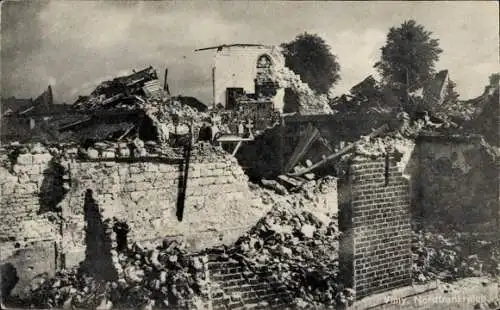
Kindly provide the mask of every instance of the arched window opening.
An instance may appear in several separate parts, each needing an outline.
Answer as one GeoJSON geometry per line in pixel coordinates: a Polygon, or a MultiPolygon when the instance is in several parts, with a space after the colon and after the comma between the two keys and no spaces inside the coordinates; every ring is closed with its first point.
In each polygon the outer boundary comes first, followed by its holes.
{"type": "Polygon", "coordinates": [[[272,69],[273,63],[271,57],[265,54],[258,57],[257,64],[257,74],[255,82],[255,88],[257,97],[271,97],[276,95],[276,88],[273,81],[272,76],[272,69]]]}

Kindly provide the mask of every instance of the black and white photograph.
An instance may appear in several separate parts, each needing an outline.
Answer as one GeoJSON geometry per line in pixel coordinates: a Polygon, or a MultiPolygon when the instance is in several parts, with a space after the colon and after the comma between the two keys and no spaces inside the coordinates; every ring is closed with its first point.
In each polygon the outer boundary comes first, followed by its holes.
{"type": "Polygon", "coordinates": [[[3,0],[0,9],[0,309],[109,310],[244,310],[257,309],[322,310],[500,310],[500,2],[496,1],[276,1],[3,0]]]}

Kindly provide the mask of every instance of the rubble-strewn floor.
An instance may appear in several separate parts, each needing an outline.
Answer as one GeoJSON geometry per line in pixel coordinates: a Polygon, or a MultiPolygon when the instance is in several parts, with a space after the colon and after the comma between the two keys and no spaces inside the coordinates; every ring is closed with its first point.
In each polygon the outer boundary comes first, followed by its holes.
{"type": "Polygon", "coordinates": [[[368,308],[375,310],[432,310],[436,309],[443,310],[499,309],[500,309],[500,284],[499,279],[494,279],[486,277],[477,277],[475,278],[465,278],[449,284],[441,282],[437,282],[437,288],[426,292],[406,297],[405,296],[412,294],[417,289],[406,288],[370,296],[363,300],[354,304],[350,309],[355,310],[367,309],[368,308]]]}

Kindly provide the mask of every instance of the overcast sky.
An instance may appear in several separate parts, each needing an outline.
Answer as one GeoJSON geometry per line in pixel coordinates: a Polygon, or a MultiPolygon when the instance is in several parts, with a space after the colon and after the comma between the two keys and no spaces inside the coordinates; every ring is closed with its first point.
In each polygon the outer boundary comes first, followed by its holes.
{"type": "Polygon", "coordinates": [[[54,1],[48,2],[25,1],[2,3],[1,20],[1,68],[3,96],[34,97],[43,91],[49,83],[53,86],[57,101],[73,102],[77,95],[89,93],[100,81],[152,65],[163,75],[164,68],[168,66],[170,87],[173,93],[194,96],[210,104],[212,54],[208,52],[195,53],[193,49],[222,44],[239,43],[278,44],[292,40],[297,34],[306,32],[319,34],[330,45],[341,65],[341,80],[334,93],[341,94],[373,72],[373,64],[380,58],[380,50],[390,26],[398,26],[405,20],[414,19],[440,39],[440,47],[444,50],[436,69],[449,69],[451,78],[455,80],[462,99],[467,99],[481,94],[490,74],[499,71],[499,11],[497,1],[451,2],[295,2],[283,1],[261,2],[232,1],[226,2],[144,2],[54,1]]]}

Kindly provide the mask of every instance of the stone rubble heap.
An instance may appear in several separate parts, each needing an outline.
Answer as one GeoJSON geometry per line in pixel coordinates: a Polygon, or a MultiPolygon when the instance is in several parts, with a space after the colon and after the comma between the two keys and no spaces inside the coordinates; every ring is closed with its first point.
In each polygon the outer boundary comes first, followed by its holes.
{"type": "MultiPolygon", "coordinates": [[[[343,288],[338,279],[338,263],[337,259],[339,234],[336,219],[323,213],[304,211],[304,204],[315,203],[299,193],[284,197],[263,189],[258,188],[264,204],[273,204],[273,209],[235,243],[224,249],[226,257],[240,262],[248,272],[261,268],[267,268],[293,294],[297,307],[343,304],[353,301],[352,290],[343,288]]],[[[40,279],[29,288],[29,299],[24,303],[38,307],[71,307],[107,309],[119,305],[124,305],[135,308],[144,306],[194,308],[206,301],[209,282],[205,275],[206,261],[206,254],[218,249],[207,249],[199,253],[187,253],[181,243],[165,241],[162,246],[149,250],[136,243],[122,251],[117,250],[115,240],[111,255],[117,278],[112,280],[100,280],[81,269],[74,269],[60,272],[52,279],[40,279]]]]}
{"type": "MultiPolygon", "coordinates": [[[[338,276],[339,271],[338,258],[338,243],[340,235],[336,219],[327,215],[304,211],[300,206],[306,199],[297,193],[284,200],[275,202],[275,207],[246,234],[239,239],[231,250],[231,256],[244,263],[250,268],[260,268],[264,267],[272,271],[279,281],[285,285],[295,298],[295,305],[300,308],[333,306],[341,304],[345,305],[353,299],[353,291],[342,286],[338,276]]],[[[265,198],[273,201],[273,195],[264,194],[265,198]]]]}
{"type": "MultiPolygon", "coordinates": [[[[138,138],[130,142],[115,142],[111,141],[97,142],[92,146],[86,148],[76,144],[65,144],[50,146],[45,146],[39,143],[28,145],[12,144],[1,146],[3,156],[0,160],[0,164],[7,169],[11,169],[20,155],[27,154],[46,156],[53,156],[58,158],[90,160],[119,160],[149,158],[156,158],[163,160],[185,160],[184,148],[175,148],[160,144],[153,141],[143,141],[138,138]]],[[[199,142],[192,145],[189,160],[198,163],[208,163],[231,157],[219,146],[215,146],[206,142],[199,142]]]]}
{"type": "Polygon", "coordinates": [[[486,275],[496,276],[500,275],[500,244],[496,241],[492,241],[477,235],[469,235],[462,233],[456,232],[446,235],[434,232],[414,232],[412,252],[414,257],[413,276],[417,282],[424,282],[435,279],[446,280],[455,280],[461,278],[469,277],[488,276],[486,275]]]}
{"type": "Polygon", "coordinates": [[[189,256],[183,248],[183,244],[173,241],[164,243],[160,247],[150,250],[145,249],[140,244],[135,244],[123,252],[111,250],[113,265],[118,275],[117,279],[105,281],[76,269],[60,271],[54,278],[42,278],[32,284],[30,288],[29,300],[24,301],[25,305],[46,308],[58,308],[69,309],[73,308],[90,309],[110,309],[114,307],[131,307],[135,309],[143,307],[169,308],[173,307],[188,308],[186,302],[206,295],[206,280],[204,268],[205,264],[200,257],[189,256]]]}
{"type": "MultiPolygon", "coordinates": [[[[295,307],[312,309],[341,307],[352,303],[354,291],[343,286],[339,277],[338,250],[339,233],[336,217],[322,212],[315,212],[315,195],[330,178],[312,181],[298,192],[282,195],[254,185],[254,191],[261,196],[262,203],[273,205],[272,210],[234,244],[223,249],[225,258],[240,262],[248,274],[264,268],[271,272],[278,281],[283,284],[293,297],[295,307]],[[305,205],[314,207],[305,209],[305,205]]],[[[217,294],[217,285],[207,275],[207,255],[221,248],[207,249],[198,253],[188,253],[181,243],[166,241],[159,247],[148,249],[136,243],[122,251],[116,248],[115,240],[111,240],[114,244],[110,254],[117,278],[113,280],[100,280],[78,269],[61,271],[53,278],[37,279],[29,289],[29,300],[24,300],[25,304],[40,307],[61,307],[67,309],[71,307],[107,309],[118,306],[156,308],[178,307],[194,309],[206,305],[209,292],[217,294]]],[[[450,280],[471,276],[479,276],[487,274],[498,275],[500,271],[500,254],[498,246],[493,242],[477,238],[472,241],[463,234],[457,233],[449,237],[435,233],[415,233],[412,250],[414,254],[413,276],[416,282],[425,282],[436,278],[450,280]]]]}
{"type": "Polygon", "coordinates": [[[326,95],[318,95],[310,88],[308,84],[303,82],[300,78],[300,76],[296,74],[291,70],[285,67],[273,70],[273,76],[277,81],[278,85],[282,88],[290,88],[299,96],[300,110],[300,114],[307,115],[329,114],[333,114],[334,112],[330,106],[329,101],[326,95]]]}

